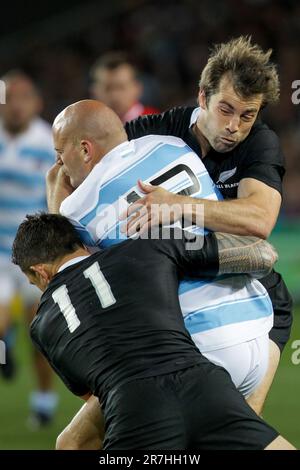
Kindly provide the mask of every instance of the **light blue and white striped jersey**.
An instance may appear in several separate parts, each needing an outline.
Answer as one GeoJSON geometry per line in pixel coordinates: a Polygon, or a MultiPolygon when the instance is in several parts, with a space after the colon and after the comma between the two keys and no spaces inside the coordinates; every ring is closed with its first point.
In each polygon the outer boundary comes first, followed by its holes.
{"type": "Polygon", "coordinates": [[[39,117],[32,121],[27,130],[16,136],[10,136],[3,127],[2,121],[0,124],[0,260],[6,260],[10,259],[12,243],[18,227],[27,213],[31,213],[41,210],[46,210],[45,173],[55,161],[51,129],[49,125],[39,117]]]}
{"type": "MultiPolygon", "coordinates": [[[[146,136],[120,145],[106,155],[94,168],[85,180],[61,205],[60,212],[72,221],[87,246],[104,248],[121,241],[127,237],[120,231],[118,215],[134,201],[143,196],[136,187],[138,179],[160,186],[175,193],[185,190],[185,194],[198,198],[217,199],[222,197],[216,191],[212,181],[200,158],[179,138],[167,136],[146,136]]],[[[179,292],[180,302],[186,326],[196,344],[202,352],[218,349],[247,341],[265,334],[271,329],[273,322],[272,304],[266,291],[260,282],[245,275],[221,276],[212,280],[181,281],[179,292]]]]}

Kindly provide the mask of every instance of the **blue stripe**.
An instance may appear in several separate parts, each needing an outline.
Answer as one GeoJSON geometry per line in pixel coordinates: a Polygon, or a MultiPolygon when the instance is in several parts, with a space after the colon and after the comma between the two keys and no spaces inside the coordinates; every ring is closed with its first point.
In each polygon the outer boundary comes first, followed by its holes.
{"type": "Polygon", "coordinates": [[[197,279],[185,279],[180,282],[179,290],[178,294],[181,295],[192,290],[203,287],[204,286],[224,279],[229,278],[234,276],[233,274],[229,274],[227,275],[221,275],[217,277],[213,278],[201,278],[201,280],[197,279]]]}
{"type": "Polygon", "coordinates": [[[223,200],[224,198],[221,192],[218,187],[214,184],[213,185],[213,191],[217,196],[218,200],[223,200]]]}
{"type": "Polygon", "coordinates": [[[125,233],[120,231],[122,225],[123,224],[119,222],[107,233],[105,235],[105,239],[103,239],[98,242],[98,247],[99,245],[102,249],[107,248],[120,242],[127,240],[128,238],[125,234],[125,233]]]}
{"type": "Polygon", "coordinates": [[[203,310],[190,314],[184,319],[186,327],[191,335],[216,328],[235,323],[240,323],[246,321],[255,320],[269,316],[272,314],[272,305],[268,295],[238,301],[225,303],[216,308],[211,308],[204,313],[203,310]]]}
{"type": "Polygon", "coordinates": [[[22,185],[33,186],[38,185],[45,186],[45,176],[43,175],[31,173],[31,174],[22,173],[17,170],[0,170],[0,181],[7,182],[15,182],[22,185]]]}
{"type": "Polygon", "coordinates": [[[0,225],[0,236],[15,236],[16,233],[18,229],[18,225],[9,227],[6,226],[6,227],[0,225]]]}
{"type": "Polygon", "coordinates": [[[2,153],[5,147],[5,146],[1,141],[0,146],[0,153],[2,153]]]}
{"type": "Polygon", "coordinates": [[[19,150],[19,154],[21,157],[30,158],[50,163],[54,163],[55,159],[54,152],[49,151],[45,149],[40,148],[28,147],[24,147],[19,150]]]}
{"type": "Polygon", "coordinates": [[[8,248],[0,245],[0,253],[3,254],[8,255],[10,256],[12,252],[11,249],[12,248],[8,248]]]}
{"type": "Polygon", "coordinates": [[[0,209],[5,209],[14,210],[14,209],[21,210],[25,209],[24,210],[32,212],[33,211],[42,210],[46,209],[46,201],[45,196],[44,198],[37,200],[27,200],[29,199],[20,200],[8,199],[10,200],[0,199],[0,209]]]}
{"type": "Polygon", "coordinates": [[[86,246],[95,246],[95,243],[88,231],[85,228],[74,225],[77,233],[82,241],[86,246]]]}
{"type": "Polygon", "coordinates": [[[132,165],[122,173],[116,176],[109,182],[103,185],[99,192],[98,200],[93,210],[80,220],[81,225],[87,225],[91,220],[95,218],[100,200],[100,191],[101,193],[101,204],[111,204],[117,200],[120,195],[125,193],[140,179],[144,180],[149,178],[175,160],[190,151],[189,146],[180,147],[176,147],[169,144],[164,144],[153,149],[142,159],[132,165]]]}

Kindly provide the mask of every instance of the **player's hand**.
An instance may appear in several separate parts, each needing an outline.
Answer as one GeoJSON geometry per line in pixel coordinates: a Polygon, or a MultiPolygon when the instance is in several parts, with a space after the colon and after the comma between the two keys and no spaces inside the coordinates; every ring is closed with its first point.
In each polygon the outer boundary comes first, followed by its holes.
{"type": "Polygon", "coordinates": [[[127,208],[129,209],[120,215],[120,220],[130,219],[121,227],[121,231],[126,233],[128,236],[132,236],[137,232],[142,233],[148,230],[151,226],[168,225],[182,219],[182,212],[180,202],[180,196],[172,193],[160,187],[143,183],[141,180],[138,180],[138,187],[146,196],[138,200],[127,208]]]}
{"type": "Polygon", "coordinates": [[[46,183],[48,190],[53,190],[55,186],[56,187],[59,187],[65,191],[66,193],[71,194],[74,190],[70,182],[70,178],[64,173],[62,164],[58,161],[48,170],[46,177],[46,183]]]}

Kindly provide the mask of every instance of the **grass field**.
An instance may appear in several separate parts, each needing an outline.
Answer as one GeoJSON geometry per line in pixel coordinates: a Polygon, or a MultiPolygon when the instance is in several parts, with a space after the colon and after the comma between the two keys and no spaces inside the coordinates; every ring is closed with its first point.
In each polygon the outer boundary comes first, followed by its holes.
{"type": "MultiPolygon", "coordinates": [[[[28,430],[26,423],[28,412],[28,395],[34,384],[34,380],[31,368],[29,343],[26,339],[24,330],[20,328],[18,339],[18,352],[17,356],[19,368],[16,380],[10,384],[0,379],[0,449],[53,449],[56,437],[81,405],[81,400],[73,396],[67,391],[62,383],[57,379],[57,388],[60,394],[60,402],[55,422],[49,427],[35,431],[28,430]]],[[[292,338],[286,347],[277,376],[268,399],[264,414],[265,419],[276,428],[295,445],[300,449],[300,365],[292,365],[291,356],[294,351],[291,347],[292,341],[300,338],[300,307],[296,311],[292,338]]]]}

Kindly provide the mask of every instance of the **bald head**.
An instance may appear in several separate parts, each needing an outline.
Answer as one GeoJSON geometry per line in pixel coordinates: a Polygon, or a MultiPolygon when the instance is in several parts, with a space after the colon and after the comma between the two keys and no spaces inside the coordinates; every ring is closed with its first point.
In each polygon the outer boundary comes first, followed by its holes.
{"type": "Polygon", "coordinates": [[[111,109],[99,101],[93,100],[82,100],[71,105],[64,109],[55,119],[53,125],[53,135],[59,163],[64,166],[65,174],[70,177],[71,183],[75,188],[82,182],[92,169],[101,159],[105,155],[120,144],[128,140],[127,135],[119,118],[111,109]]]}
{"type": "Polygon", "coordinates": [[[106,149],[105,153],[121,143],[127,140],[127,136],[122,123],[116,114],[109,108],[101,102],[94,100],[82,100],[68,106],[55,118],[53,125],[53,131],[58,132],[68,139],[80,140],[89,139],[97,142],[106,149]]]}

